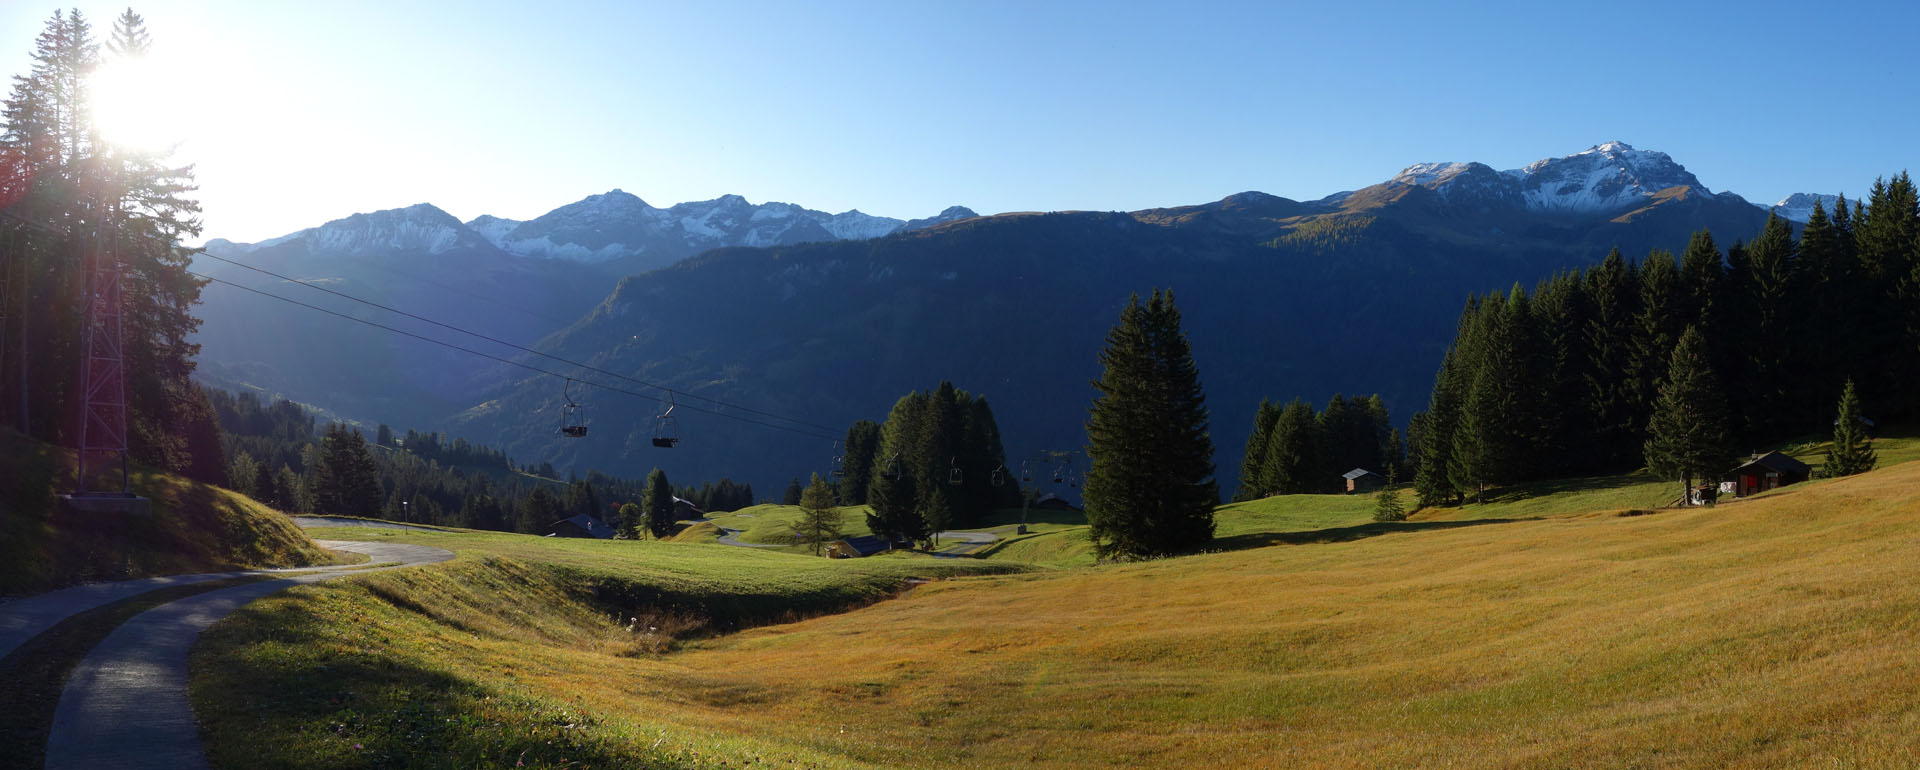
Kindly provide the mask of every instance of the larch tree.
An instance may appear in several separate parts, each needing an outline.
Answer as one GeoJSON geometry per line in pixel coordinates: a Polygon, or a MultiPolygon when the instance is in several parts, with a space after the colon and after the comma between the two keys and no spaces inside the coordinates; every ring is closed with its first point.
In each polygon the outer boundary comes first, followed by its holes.
{"type": "Polygon", "coordinates": [[[834,506],[834,490],[816,474],[812,474],[810,483],[803,492],[799,505],[803,515],[791,526],[802,544],[812,545],[815,555],[819,555],[824,545],[838,539],[841,535],[844,524],[842,513],[834,506]]]}
{"type": "Polygon", "coordinates": [[[1726,401],[1712,370],[1705,339],[1696,327],[1689,326],[1683,332],[1669,362],[1667,379],[1659,391],[1643,448],[1649,469],[1659,476],[1678,479],[1682,484],[1682,501],[1686,500],[1694,480],[1724,469],[1730,455],[1726,401]]]}
{"type": "Polygon", "coordinates": [[[1213,510],[1218,501],[1204,393],[1171,291],[1156,290],[1144,304],[1134,295],[1107,336],[1100,358],[1104,370],[1093,386],[1098,394],[1089,411],[1087,453],[1091,461],[1083,492],[1093,545],[1101,558],[1137,558],[1191,551],[1211,541],[1214,529],[1213,510]]]}

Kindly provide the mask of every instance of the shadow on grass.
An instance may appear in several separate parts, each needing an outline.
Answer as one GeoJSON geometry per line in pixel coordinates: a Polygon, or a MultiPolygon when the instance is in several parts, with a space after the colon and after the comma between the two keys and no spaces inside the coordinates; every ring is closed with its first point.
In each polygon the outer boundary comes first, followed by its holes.
{"type": "Polygon", "coordinates": [[[1388,534],[1449,529],[1516,522],[1529,519],[1498,518],[1455,521],[1413,522],[1374,522],[1365,524],[1304,531],[1273,533],[1257,533],[1219,538],[1210,543],[1209,550],[1228,551],[1283,545],[1302,545],[1347,542],[1388,534]]]}
{"type": "Polygon", "coordinates": [[[1562,494],[1608,491],[1645,484],[1653,479],[1639,475],[1616,475],[1612,476],[1586,477],[1536,481],[1488,491],[1484,503],[1516,502],[1539,497],[1545,497],[1562,494]]]}
{"type": "Polygon", "coordinates": [[[668,752],[629,744],[578,705],[546,694],[532,695],[509,673],[492,682],[417,649],[417,641],[398,634],[368,637],[307,610],[303,599],[263,608],[255,605],[209,631],[195,649],[192,699],[210,762],[215,767],[335,768],[340,767],[421,768],[472,767],[686,767],[693,764],[668,752]]]}

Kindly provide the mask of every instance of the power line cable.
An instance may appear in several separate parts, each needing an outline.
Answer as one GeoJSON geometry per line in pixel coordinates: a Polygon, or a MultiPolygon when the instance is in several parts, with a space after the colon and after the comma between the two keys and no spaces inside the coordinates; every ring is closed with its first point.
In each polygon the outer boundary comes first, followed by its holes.
{"type": "MultiPolygon", "coordinates": [[[[557,378],[568,379],[589,386],[648,400],[657,400],[657,397],[617,387],[569,376],[526,363],[425,336],[368,320],[198,272],[187,270],[189,274],[214,282],[404,336],[557,378]]],[[[792,426],[758,420],[731,413],[716,411],[686,404],[676,404],[679,408],[741,422],[790,432],[819,439],[836,439],[837,435],[804,430],[792,426]]],[[[680,395],[677,391],[650,385],[655,388],[680,395]]],[[[788,420],[803,425],[809,424],[788,420]]]]}
{"type": "Polygon", "coordinates": [[[193,252],[236,266],[389,312],[557,362],[671,394],[699,400],[723,408],[729,408],[822,431],[835,432],[835,428],[712,398],[678,391],[672,388],[571,360],[507,341],[351,295],[313,283],[277,273],[199,249],[193,252]]]}

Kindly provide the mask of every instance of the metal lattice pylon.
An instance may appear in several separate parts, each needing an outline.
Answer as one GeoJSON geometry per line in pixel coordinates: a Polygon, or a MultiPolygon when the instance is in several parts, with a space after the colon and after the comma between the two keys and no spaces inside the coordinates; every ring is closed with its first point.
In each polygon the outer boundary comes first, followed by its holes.
{"type": "Polygon", "coordinates": [[[83,380],[85,402],[80,447],[78,492],[131,492],[127,469],[128,453],[127,408],[122,321],[124,309],[121,266],[117,246],[100,206],[96,204],[95,234],[89,246],[87,333],[85,368],[83,380]],[[88,490],[88,474],[95,461],[119,462],[120,488],[116,490],[88,490]]]}

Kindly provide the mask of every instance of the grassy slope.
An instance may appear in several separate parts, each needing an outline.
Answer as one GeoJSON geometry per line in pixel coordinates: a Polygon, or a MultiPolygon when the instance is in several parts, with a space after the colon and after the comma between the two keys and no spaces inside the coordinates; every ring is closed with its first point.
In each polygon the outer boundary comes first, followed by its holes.
{"type": "MultiPolygon", "coordinates": [[[[1347,526],[1370,513],[1361,498],[1275,499],[1233,507],[1222,533],[1344,530],[1344,536],[1278,539],[1298,543],[1147,563],[943,581],[862,610],[701,641],[665,658],[632,654],[645,641],[566,600],[575,577],[517,562],[536,559],[731,592],[730,584],[785,585],[769,571],[839,569],[830,562],[716,547],[539,540],[523,537],[376,533],[470,552],[442,571],[373,575],[264,602],[202,644],[195,703],[231,767],[249,763],[258,745],[289,747],[275,761],[298,767],[356,766],[381,757],[404,766],[559,765],[559,753],[598,765],[644,757],[664,766],[1037,766],[1906,767],[1920,745],[1920,593],[1920,462],[1850,479],[1818,481],[1738,504],[1628,518],[1605,512],[1532,519],[1347,526]]],[[[909,574],[953,561],[867,559],[857,564],[909,574]]]]}
{"type": "Polygon", "coordinates": [[[726,730],[888,765],[1383,766],[1566,767],[1674,766],[1725,767],[1813,766],[1903,767],[1920,747],[1920,666],[1909,652],[1920,636],[1920,463],[1862,477],[1804,485],[1788,494],[1717,508],[1632,517],[1601,515],[1477,524],[1310,546],[1259,549],[1150,563],[937,585],[861,612],[743,633],[671,659],[674,667],[705,672],[702,688],[763,693],[752,709],[724,702],[697,703],[706,722],[726,730]],[[835,732],[843,723],[862,726],[856,737],[835,732]]]}
{"type": "Polygon", "coordinates": [[[163,473],[135,469],[134,491],[153,500],[152,517],[78,516],[60,513],[53,492],[68,486],[72,476],[71,455],[11,431],[0,431],[0,595],[33,593],[85,581],[268,567],[332,563],[332,556],[315,545],[284,516],[244,496],[163,473]]]}
{"type": "Polygon", "coordinates": [[[320,531],[324,536],[412,542],[449,548],[461,556],[447,566],[378,574],[302,588],[255,603],[209,633],[195,650],[194,698],[216,766],[344,767],[398,764],[405,767],[566,766],[565,761],[603,766],[699,767],[718,750],[737,768],[757,757],[808,766],[825,759],[813,752],[754,740],[736,741],[675,717],[675,705],[644,716],[608,711],[601,703],[669,689],[632,676],[650,653],[673,646],[664,636],[692,628],[815,614],[892,596],[911,579],[1018,571],[1019,567],[973,561],[881,558],[841,561],[714,545],[542,538],[488,533],[430,533],[344,528],[320,531]]]}

